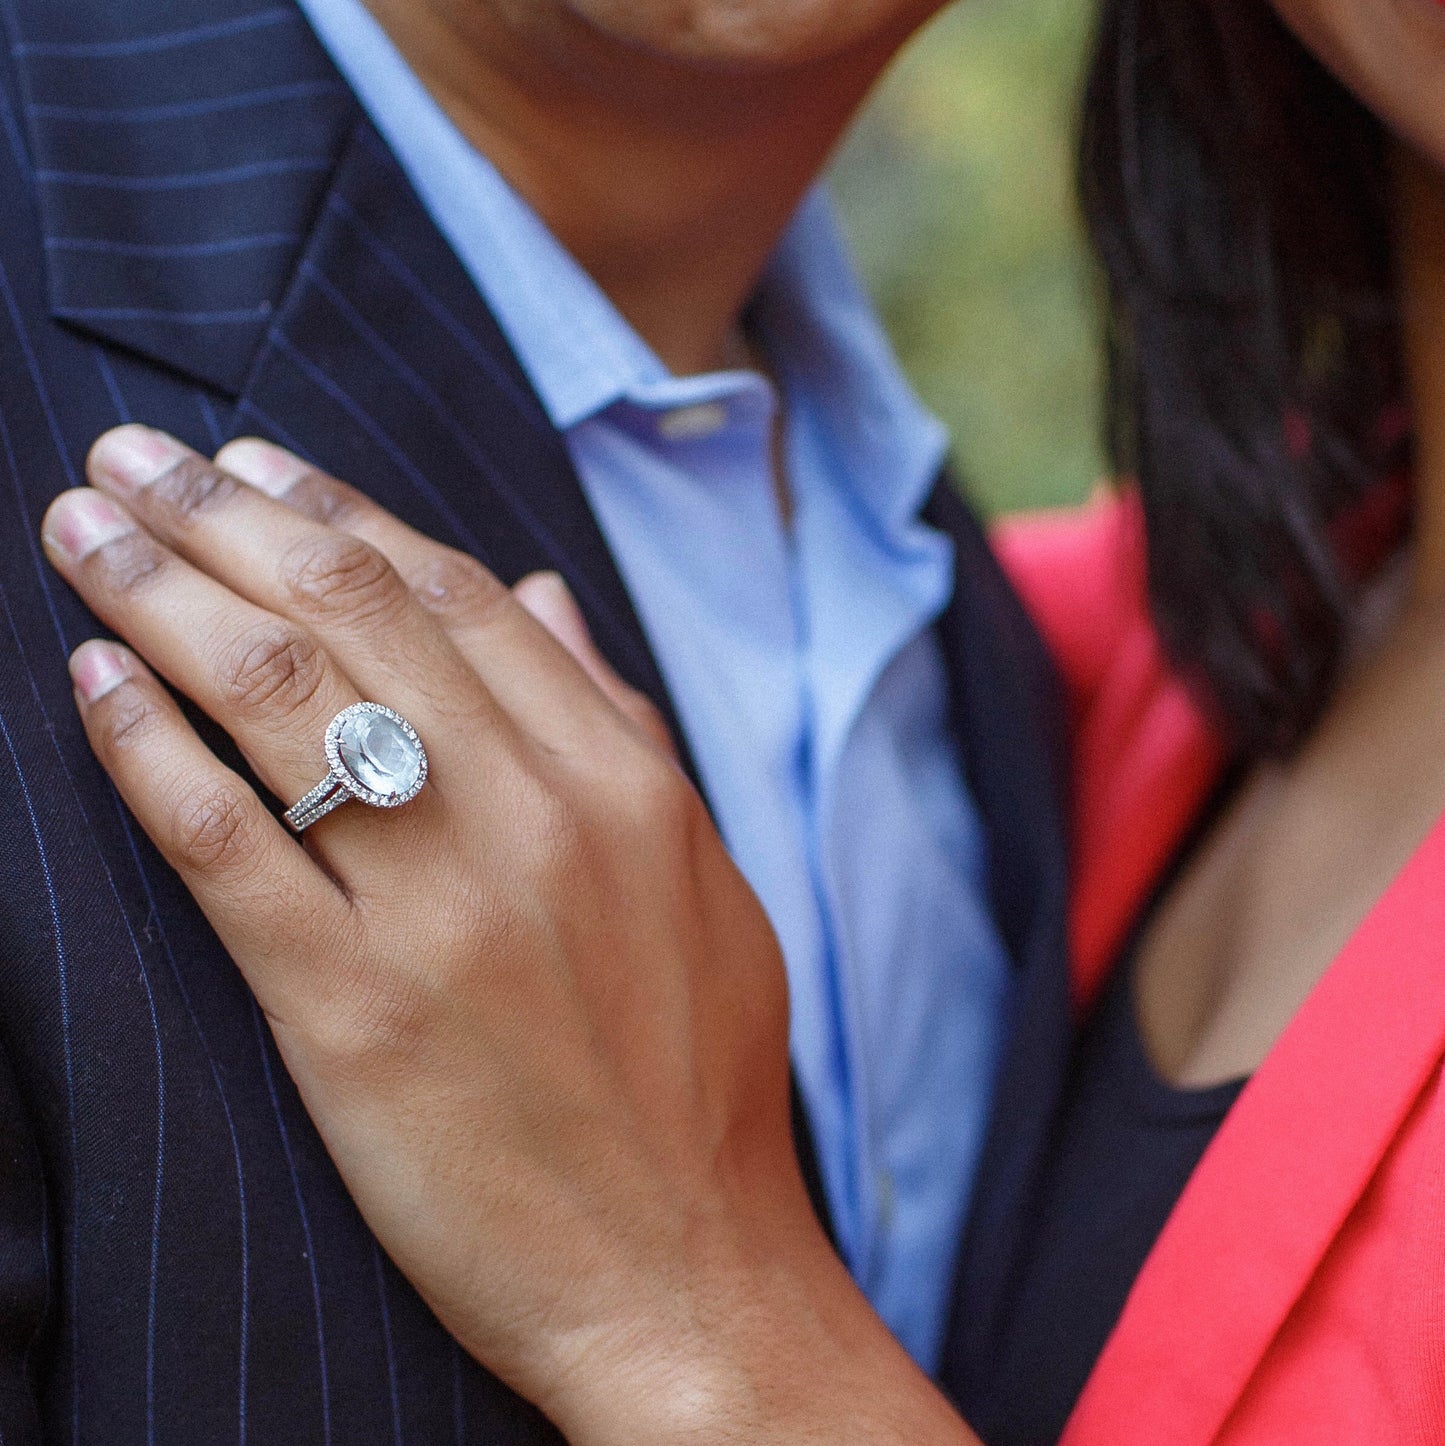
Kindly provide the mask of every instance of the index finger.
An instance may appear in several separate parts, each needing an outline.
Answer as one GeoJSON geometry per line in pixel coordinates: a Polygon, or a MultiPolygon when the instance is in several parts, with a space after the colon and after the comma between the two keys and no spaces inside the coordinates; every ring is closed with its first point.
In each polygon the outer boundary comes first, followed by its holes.
{"type": "Polygon", "coordinates": [[[459,651],[513,718],[536,717],[539,691],[554,704],[577,707],[585,696],[555,656],[557,644],[610,705],[669,757],[676,751],[666,724],[651,702],[617,676],[592,643],[583,618],[559,577],[535,575],[511,592],[474,559],[415,530],[363,494],[275,445],[253,437],[228,443],[215,458],[217,467],[318,521],[359,538],[378,550],[444,627],[459,651]]]}

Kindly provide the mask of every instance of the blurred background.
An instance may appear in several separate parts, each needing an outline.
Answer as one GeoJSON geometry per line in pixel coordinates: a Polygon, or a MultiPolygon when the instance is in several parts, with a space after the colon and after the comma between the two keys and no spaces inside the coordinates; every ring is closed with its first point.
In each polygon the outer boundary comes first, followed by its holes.
{"type": "Polygon", "coordinates": [[[960,0],[915,41],[867,112],[835,167],[834,187],[858,256],[916,387],[951,429],[968,490],[990,512],[1079,500],[1104,471],[1099,442],[1099,352],[1089,270],[1081,239],[1072,181],[1074,118],[1094,6],[1053,0],[960,0]]]}

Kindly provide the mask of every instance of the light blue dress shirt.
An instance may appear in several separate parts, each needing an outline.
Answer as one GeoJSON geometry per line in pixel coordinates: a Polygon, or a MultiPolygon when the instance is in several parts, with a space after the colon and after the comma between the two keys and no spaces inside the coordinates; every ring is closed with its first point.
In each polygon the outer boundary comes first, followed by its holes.
{"type": "Polygon", "coordinates": [[[752,370],[674,378],[534,213],[448,120],[358,0],[304,0],[300,3],[497,317],[559,432],[645,626],[727,844],[762,900],[781,939],[791,983],[793,1057],[844,1259],[883,1317],[924,1368],[936,1366],[955,1258],[991,1096],[1011,973],[985,898],[985,839],[949,733],[945,671],[932,627],[952,593],[951,543],[919,519],[944,457],[946,437],[910,391],[848,260],[824,193],[810,195],[776,253],[750,315],[779,387],[752,370]],[[771,436],[781,406],[792,519],[785,523],[776,498],[771,436]]]}

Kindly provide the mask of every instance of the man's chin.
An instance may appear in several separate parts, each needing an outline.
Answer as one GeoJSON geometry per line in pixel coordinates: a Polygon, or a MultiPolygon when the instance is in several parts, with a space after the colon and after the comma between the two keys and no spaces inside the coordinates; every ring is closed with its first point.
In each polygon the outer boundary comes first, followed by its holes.
{"type": "Polygon", "coordinates": [[[823,63],[858,50],[898,44],[940,8],[945,0],[567,0],[568,7],[589,26],[628,46],[692,66],[757,73],[823,63]]]}

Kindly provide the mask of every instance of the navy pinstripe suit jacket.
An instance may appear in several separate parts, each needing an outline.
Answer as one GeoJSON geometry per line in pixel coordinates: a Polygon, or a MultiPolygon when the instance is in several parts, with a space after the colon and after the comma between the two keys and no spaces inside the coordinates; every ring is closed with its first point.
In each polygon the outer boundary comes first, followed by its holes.
{"type": "MultiPolygon", "coordinates": [[[[245,987],[185,892],[125,814],[86,746],[70,696],[65,655],[97,626],[40,559],[36,528],[50,497],[79,481],[88,444],[112,424],[142,418],[208,450],[245,431],[265,434],[363,487],[410,522],[477,554],[508,580],[545,565],[567,575],[614,665],[668,709],[646,641],[560,445],[490,315],[289,0],[0,0],[0,604],[0,1441],[219,1443],[537,1442],[557,1439],[548,1425],[461,1353],[374,1244],[299,1104],[245,987]]],[[[941,486],[934,518],[958,537],[963,581],[944,627],[965,757],[992,835],[995,903],[1020,968],[1059,959],[1063,865],[1049,674],[1039,646],[965,510],[941,486]]]]}

